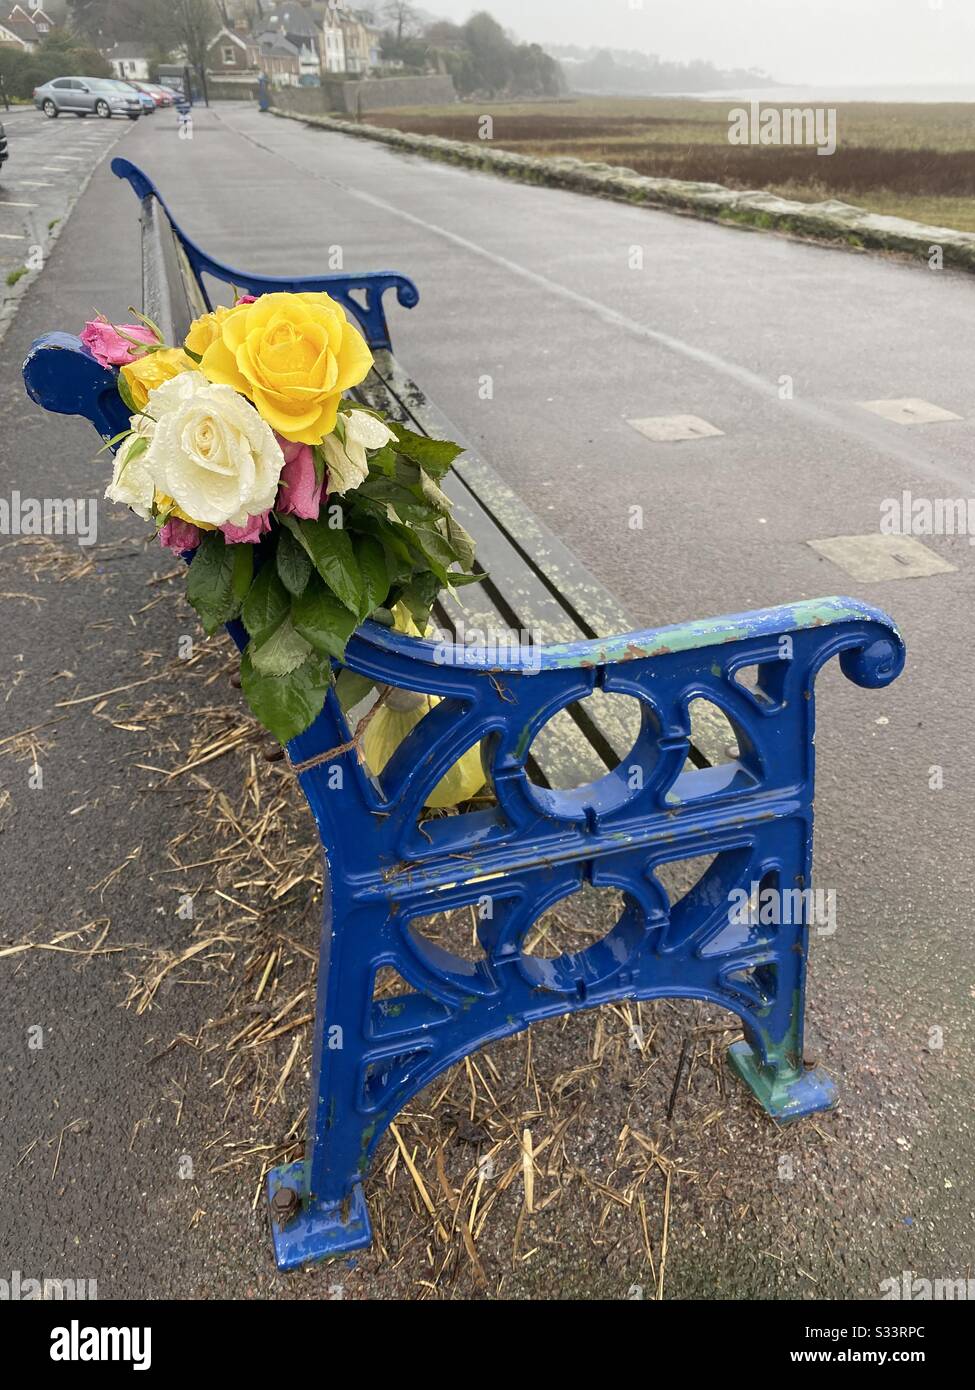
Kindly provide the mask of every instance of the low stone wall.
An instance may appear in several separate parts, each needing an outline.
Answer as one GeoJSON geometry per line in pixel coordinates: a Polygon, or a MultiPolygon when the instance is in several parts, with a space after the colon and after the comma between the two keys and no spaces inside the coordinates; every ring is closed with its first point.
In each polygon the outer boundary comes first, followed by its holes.
{"type": "Polygon", "coordinates": [[[450,76],[385,77],[348,80],[324,77],[320,88],[283,88],[274,91],[272,99],[275,108],[288,114],[319,115],[334,112],[349,114],[386,109],[448,104],[458,99],[450,76]]]}
{"type": "Polygon", "coordinates": [[[679,181],[642,175],[626,167],[580,161],[571,157],[534,157],[492,148],[490,142],[470,143],[356,123],[325,115],[299,115],[280,107],[275,94],[275,113],[339,132],[374,140],[428,157],[484,170],[504,177],[601,196],[628,203],[654,207],[752,229],[771,230],[859,250],[881,250],[910,256],[931,264],[975,271],[975,234],[877,214],[834,200],[815,203],[792,201],[763,191],[737,192],[719,184],[679,181]]]}

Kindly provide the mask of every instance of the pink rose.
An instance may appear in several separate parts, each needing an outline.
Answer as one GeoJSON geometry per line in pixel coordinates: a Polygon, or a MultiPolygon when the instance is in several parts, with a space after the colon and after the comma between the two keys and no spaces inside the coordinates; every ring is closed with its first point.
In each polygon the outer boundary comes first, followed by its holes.
{"type": "Polygon", "coordinates": [[[328,496],[324,473],[321,481],[317,480],[313,448],[309,445],[292,442],[275,435],[285,457],[285,465],[280,476],[280,485],[276,506],[276,511],[305,519],[318,519],[322,496],[328,496]]]}
{"type": "Polygon", "coordinates": [[[134,361],[138,355],[135,344],[126,339],[130,338],[151,346],[157,345],[158,340],[152,330],[140,324],[127,324],[117,327],[102,318],[87,323],[81,335],[81,342],[103,367],[120,366],[134,361]]]}
{"type": "Polygon", "coordinates": [[[270,513],[267,511],[258,515],[249,516],[244,526],[236,526],[230,523],[223,524],[220,529],[227,542],[232,544],[257,543],[262,535],[270,530],[270,513]]]}
{"type": "Polygon", "coordinates": [[[181,554],[185,551],[194,549],[201,543],[201,533],[198,527],[179,518],[172,518],[166,522],[159,532],[160,544],[177,554],[181,554]]]}

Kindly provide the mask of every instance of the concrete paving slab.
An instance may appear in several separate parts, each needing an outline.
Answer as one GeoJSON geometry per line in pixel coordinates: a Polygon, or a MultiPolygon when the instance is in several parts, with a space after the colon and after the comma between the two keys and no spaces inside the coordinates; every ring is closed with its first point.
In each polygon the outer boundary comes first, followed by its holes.
{"type": "Polygon", "coordinates": [[[697,415],[675,415],[671,416],[630,419],[626,422],[652,442],[680,442],[695,439],[722,435],[724,432],[697,415]]]}
{"type": "Polygon", "coordinates": [[[929,576],[956,572],[956,568],[916,538],[908,536],[878,534],[840,536],[808,541],[813,549],[830,560],[852,578],[862,583],[924,578],[929,576]]]}
{"type": "Polygon", "coordinates": [[[962,416],[919,398],[910,397],[897,399],[861,402],[862,407],[894,423],[905,425],[912,425],[962,420],[962,416]]]}

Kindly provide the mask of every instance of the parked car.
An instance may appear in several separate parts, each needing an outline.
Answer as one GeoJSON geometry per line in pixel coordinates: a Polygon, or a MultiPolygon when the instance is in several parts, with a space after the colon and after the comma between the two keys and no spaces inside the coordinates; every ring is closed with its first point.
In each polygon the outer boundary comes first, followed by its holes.
{"type": "Polygon", "coordinates": [[[142,114],[154,114],[157,104],[153,97],[136,83],[125,80],[113,80],[115,86],[127,94],[134,93],[139,100],[142,114]]]}
{"type": "Polygon", "coordinates": [[[141,92],[149,95],[152,99],[156,108],[172,105],[173,101],[172,94],[166,89],[156,84],[126,79],[129,84],[141,92]]]}
{"type": "Polygon", "coordinates": [[[123,115],[135,121],[141,115],[143,107],[140,95],[133,90],[126,90],[125,85],[110,79],[79,77],[60,77],[35,88],[33,95],[34,104],[51,120],[63,113],[70,113],[82,117],[93,114],[108,120],[114,115],[123,115]]]}
{"type": "Polygon", "coordinates": [[[169,88],[160,84],[149,83],[144,84],[153,95],[159,97],[159,101],[162,106],[169,107],[174,106],[177,101],[177,94],[169,88]]]}
{"type": "Polygon", "coordinates": [[[3,124],[0,121],[0,170],[8,157],[8,143],[3,124]]]}

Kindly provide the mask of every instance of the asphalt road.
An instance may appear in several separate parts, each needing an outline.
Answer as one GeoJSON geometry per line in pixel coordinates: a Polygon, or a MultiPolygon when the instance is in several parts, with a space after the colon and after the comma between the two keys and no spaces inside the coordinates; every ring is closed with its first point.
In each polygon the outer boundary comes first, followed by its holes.
{"type": "MultiPolygon", "coordinates": [[[[890,610],[909,642],[908,672],[886,692],[863,692],[826,670],[819,687],[817,883],[837,891],[838,931],[815,940],[809,993],[815,1048],[843,1090],[842,1156],[816,1185],[796,1183],[785,1203],[805,1237],[802,1266],[818,1270],[812,1289],[792,1270],[775,1286],[781,1296],[876,1296],[881,1281],[908,1268],[929,1279],[970,1275],[973,1244],[971,1103],[975,977],[970,920],[974,882],[971,610],[975,556],[967,537],[925,537],[920,558],[941,557],[942,572],[866,583],[807,544],[838,536],[876,537],[884,498],[975,496],[975,392],[970,371],[975,282],[968,278],[496,180],[235,107],[197,114],[191,141],[161,117],[132,129],[123,151],[153,175],[186,230],[231,265],[270,272],[321,273],[339,246],[346,267],[403,270],[419,283],[421,305],[391,314],[396,353],[455,423],[635,617],[647,625],[843,592],[890,610]],[[653,443],[628,420],[698,415],[723,433],[678,443],[653,443]],[[898,425],[861,403],[905,399],[926,401],[959,418],[898,425]],[[819,1274],[824,1222],[844,1261],[819,1274]],[[643,508],[643,531],[630,528],[631,507],[643,508]]],[[[104,988],[110,961],[81,974],[65,958],[14,957],[1,1024],[11,1098],[0,1146],[7,1187],[0,1236],[13,1267],[56,1272],[73,1259],[118,1294],[182,1297],[208,1290],[294,1294],[268,1274],[260,1219],[211,1193],[202,1236],[166,1174],[130,1140],[157,1084],[146,1036],[104,988]],[[65,1153],[53,1184],[51,1142],[68,1114],[98,1113],[97,1136],[65,1153]],[[24,1051],[25,1027],[51,1018],[64,1047],[39,1056],[24,1051]]],[[[106,759],[107,734],[68,710],[52,758],[53,788],[32,800],[23,763],[0,768],[14,808],[3,834],[6,939],[56,930],[101,911],[87,893],[139,840],[164,842],[176,812],[137,796],[131,770],[106,759]],[[81,799],[100,809],[71,820],[81,799]]],[[[97,491],[86,429],[29,412],[19,391],[18,362],[35,332],[78,325],[93,307],[121,315],[140,293],[135,199],[100,168],[38,283],[31,288],[0,351],[0,445],[6,489],[97,491]]],[[[44,588],[45,603],[6,601],[0,738],[51,717],[55,699],[138,680],[148,647],[162,650],[178,626],[158,609],[127,624],[126,567],[148,579],[160,563],[138,545],[139,528],[101,512],[103,535],[137,554],[121,563],[108,555],[102,589],[44,588]]],[[[684,1294],[768,1292],[759,1269],[773,1217],[759,1208],[733,1233],[695,1235],[684,1294]]],[[[122,933],[148,930],[159,907],[154,888],[130,871],[105,896],[122,933]]],[[[723,1157],[730,1167],[751,1161],[745,1150],[723,1157]]]]}
{"type": "Polygon", "coordinates": [[[50,121],[33,107],[14,107],[8,112],[0,111],[0,119],[8,136],[9,159],[0,169],[0,306],[20,282],[19,272],[37,267],[97,165],[132,124],[125,118],[100,119],[65,116],[50,121]]]}

